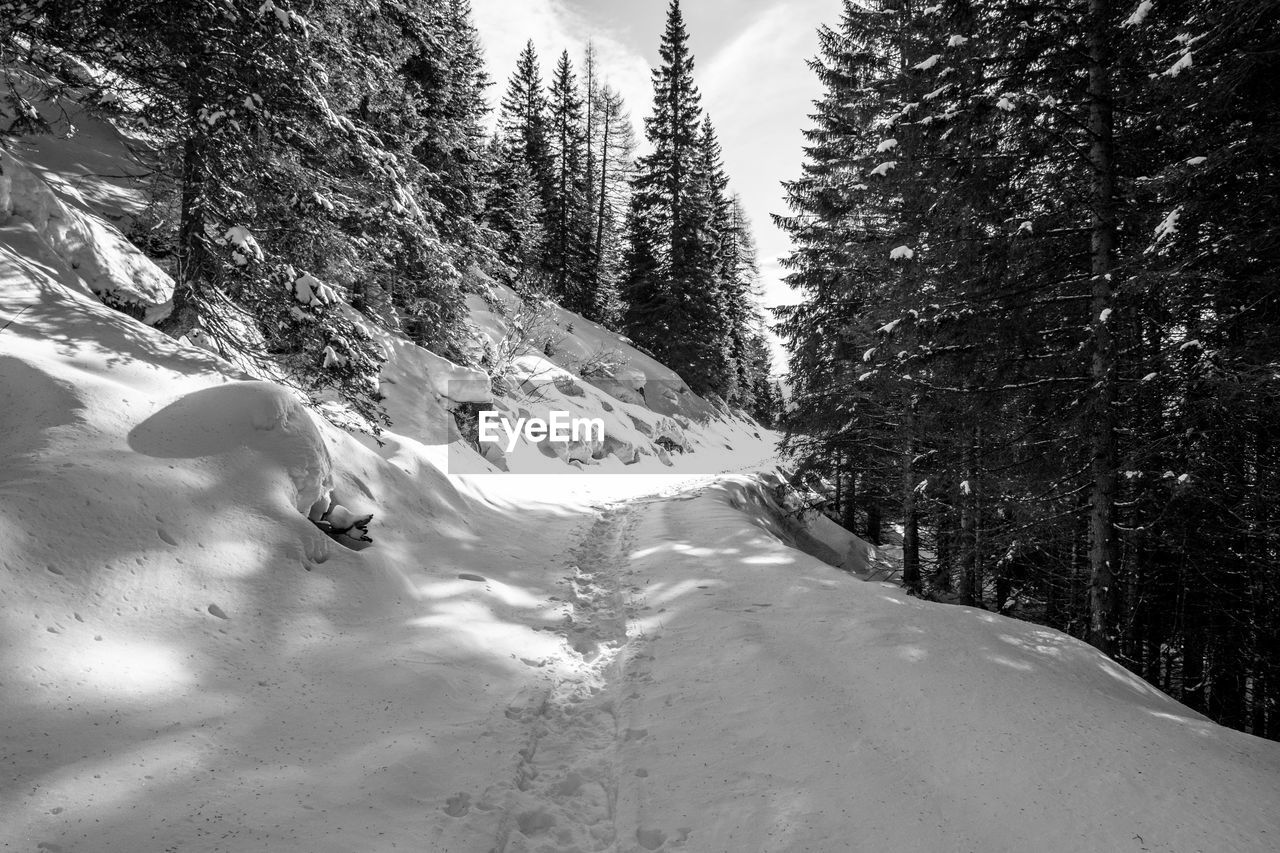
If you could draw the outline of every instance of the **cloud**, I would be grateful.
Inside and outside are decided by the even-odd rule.
[[[821,86],[806,62],[818,52],[817,27],[831,14],[831,0],[786,0],[774,3],[756,14],[750,24],[711,57],[699,76],[704,106],[712,116],[720,137],[732,191],[738,192],[753,223],[758,244],[764,306],[799,303],[801,295],[781,281],[786,272],[778,260],[792,251],[789,236],[774,225],[770,214],[789,212],[782,181],[799,175],[804,143],[803,129],[809,126],[812,103],[821,93]],[[785,372],[787,360],[779,339],[769,334],[775,369]]]
[[[704,67],[700,80],[705,99],[726,112],[771,113],[779,98],[793,92],[799,71],[806,77],[811,76],[804,64],[816,45],[815,28],[812,17],[800,13],[795,3],[781,2],[766,9],[744,30],[718,51]]]
[[[782,181],[799,173],[804,142],[803,130],[808,124],[813,101],[820,93],[820,85],[805,61],[817,52],[816,28],[827,3],[820,0],[794,0],[776,3],[758,14],[746,28],[709,59],[702,76],[703,103],[718,128],[733,189],[740,194],[755,226],[765,287],[765,304],[774,305],[799,300],[781,281],[776,259],[790,251],[789,238],[772,224],[770,214],[787,212]]]

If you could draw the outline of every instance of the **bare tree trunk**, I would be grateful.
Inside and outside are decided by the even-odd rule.
[[[607,210],[607,197],[608,187],[610,130],[615,117],[612,112],[613,104],[607,96],[604,100],[604,115],[602,125],[602,140],[600,158],[600,173],[599,194],[596,220],[593,282],[597,289],[602,278],[604,230]]]
[[[585,90],[585,139],[586,143],[585,156],[585,170],[587,186],[591,186],[594,176],[596,150],[594,146],[595,127],[596,117],[597,81],[595,51],[594,45],[589,41],[586,47],[584,64]]]
[[[1107,24],[1110,10],[1110,0],[1089,0],[1089,46],[1088,89],[1092,176],[1091,272],[1092,276],[1091,322],[1092,434],[1090,537],[1090,642],[1106,654],[1115,649],[1114,620],[1117,597],[1115,574],[1116,548],[1113,516],[1117,482],[1115,456],[1116,349],[1111,329],[1111,315],[1114,304],[1113,275],[1117,242],[1116,219],[1114,142]]]

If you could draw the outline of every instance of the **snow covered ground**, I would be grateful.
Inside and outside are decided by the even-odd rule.
[[[498,464],[462,449],[442,409],[465,372],[405,342],[389,339],[384,384],[396,422],[380,446],[330,427],[274,384],[244,380],[207,353],[174,342],[98,301],[104,290],[146,302],[157,292],[101,284],[144,266],[67,193],[40,208],[10,202],[0,221],[0,359],[0,851],[389,851],[570,853],[574,851],[1269,851],[1280,849],[1280,745],[1221,728],[1154,690],[1090,648],[1056,632],[979,611],[917,602],[892,585],[865,581],[786,545],[799,540],[758,472],[772,466],[774,436],[678,391],[678,379],[580,318],[558,314],[556,354],[516,364],[517,376],[546,387],[538,405],[571,404],[604,414],[628,412],[636,466],[608,454],[587,464],[594,477],[525,445]],[[322,534],[306,516],[324,500],[374,515],[374,546],[356,553]],[[615,387],[585,380],[571,368],[614,349],[638,372]],[[864,544],[823,524],[811,536],[858,567],[874,557]],[[655,436],[681,436],[690,451],[662,463]],[[501,340],[501,321],[473,305],[481,330]]]

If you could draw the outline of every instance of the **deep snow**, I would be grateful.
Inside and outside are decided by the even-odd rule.
[[[613,453],[586,463],[594,477],[525,445],[498,464],[466,450],[444,409],[470,373],[388,334],[383,385],[395,423],[381,446],[330,427],[278,386],[245,379],[206,352],[172,341],[98,301],[102,271],[143,269],[126,244],[105,237],[87,248],[50,235],[59,222],[91,223],[107,197],[124,216],[130,195],[87,187],[27,216],[29,189],[0,216],[0,326],[0,424],[0,849],[28,851],[541,851],[1268,851],[1280,848],[1280,745],[1221,728],[1149,687],[1091,648],[1051,630],[975,610],[923,603],[871,578],[882,555],[827,522],[800,528],[781,511],[769,472],[775,437],[679,391],[679,378],[584,319],[553,310],[558,340],[552,356],[524,356],[512,374],[540,392],[498,402],[509,407],[566,405],[617,416],[640,462],[627,467]],[[320,499],[374,516],[374,546],[357,554],[323,535],[306,517]],[[586,381],[572,369],[606,351],[622,354],[622,382]],[[47,144],[24,167],[57,185],[59,153]],[[477,302],[472,316],[492,341],[504,338],[502,315]],[[654,441],[659,434],[693,449],[664,463]],[[862,573],[850,574],[788,546],[791,542]],[[156,302],[156,290],[135,290],[128,298]]]

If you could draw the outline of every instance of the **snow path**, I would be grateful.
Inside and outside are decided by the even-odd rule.
[[[592,519],[579,527],[578,540],[564,554],[565,573],[562,578],[564,617],[555,629],[566,646],[561,660],[525,659],[525,664],[552,670],[547,682],[526,691],[507,707],[505,717],[522,727],[521,743],[511,781],[491,787],[479,799],[480,804],[501,802],[494,853],[535,853],[677,849],[689,835],[688,827],[671,833],[650,822],[644,793],[635,789],[648,773],[642,768],[647,731],[640,723],[646,690],[652,684],[653,640],[666,608],[649,604],[642,571],[632,565],[637,527],[661,522],[670,507],[698,496],[709,481],[705,477],[670,485],[661,492],[594,508]],[[472,803],[469,794],[455,797],[447,809],[464,816]],[[626,814],[619,815],[620,792],[625,792]]]
[[[617,766],[620,740],[626,740],[618,725],[626,702],[618,697],[629,647],[628,618],[632,611],[624,584],[634,516],[626,506],[601,512],[571,555],[565,582],[567,612],[560,630],[573,656],[548,688],[535,694],[523,707],[516,703],[507,714],[527,727],[527,745],[522,749],[495,846],[497,853],[522,853],[543,850],[547,836],[562,846],[551,849],[610,850],[616,837]]]

